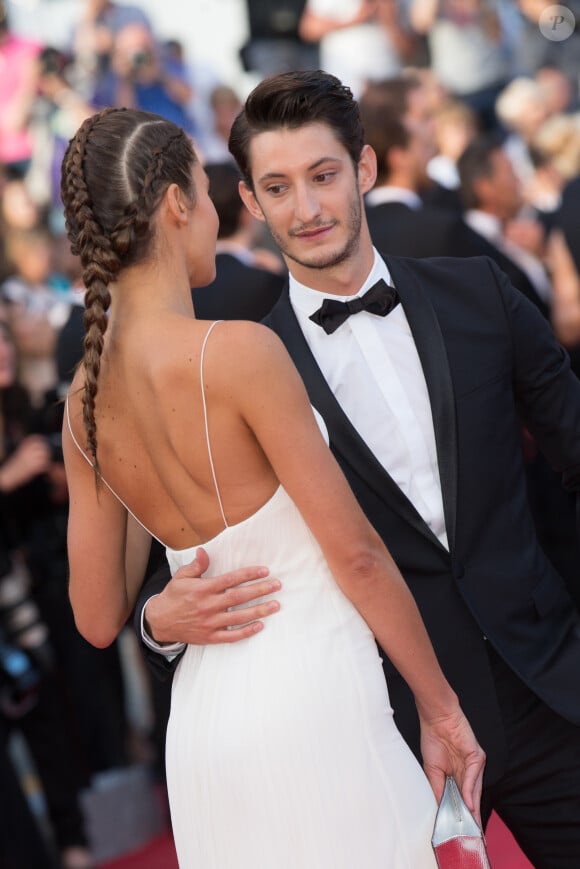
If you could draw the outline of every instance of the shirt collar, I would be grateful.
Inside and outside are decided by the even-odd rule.
[[[324,298],[335,299],[341,301],[346,301],[362,295],[381,278],[388,284],[392,284],[392,280],[386,264],[374,247],[374,262],[369,274],[361,287],[351,295],[335,295],[310,288],[296,280],[290,272],[289,277],[289,286],[290,300],[294,309],[299,311],[308,317],[319,308]]]
[[[255,259],[253,253],[248,249],[236,242],[218,239],[216,243],[216,254],[228,254],[237,259],[245,265],[250,266],[254,264]]]
[[[502,225],[500,219],[489,213],[476,209],[470,209],[465,212],[464,218],[466,222],[470,227],[488,240],[495,240],[503,236]]]
[[[409,189],[391,185],[382,185],[374,188],[366,194],[365,200],[367,205],[373,207],[385,203],[395,202],[403,204],[414,210],[419,210],[422,206],[422,201],[417,193]]]

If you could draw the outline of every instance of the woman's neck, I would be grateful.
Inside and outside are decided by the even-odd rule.
[[[173,313],[194,317],[194,312],[190,285],[186,274],[174,268],[133,267],[123,271],[120,280],[110,286],[111,301],[110,320],[135,320],[153,316],[157,317],[167,313]]]

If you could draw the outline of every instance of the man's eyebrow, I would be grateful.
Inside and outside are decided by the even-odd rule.
[[[342,161],[339,157],[325,156],[319,159],[309,166],[307,167],[307,171],[314,171],[322,165],[326,163],[341,163]],[[270,180],[284,178],[286,177],[286,173],[282,172],[272,172],[270,173],[266,173],[258,179],[258,183],[263,183]]]

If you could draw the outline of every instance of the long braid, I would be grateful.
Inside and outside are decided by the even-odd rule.
[[[83,282],[86,288],[84,322],[85,330],[83,363],[85,370],[84,394],[82,398],[83,418],[87,439],[87,450],[92,457],[95,470],[98,475],[97,443],[95,407],[104,337],[107,326],[107,311],[110,305],[109,284],[121,267],[120,261],[111,248],[111,244],[94,215],[91,200],[86,184],[83,165],[89,138],[94,128],[111,110],[105,111],[86,120],[78,134],[69,146],[63,164],[63,189],[67,188],[71,207],[66,223],[67,233],[71,243],[72,252],[79,255],[83,268]]]
[[[96,400],[110,297],[109,285],[114,282],[121,269],[139,261],[150,254],[150,242],[153,237],[152,217],[169,183],[174,180],[195,201],[190,172],[195,157],[190,140],[180,128],[158,116],[136,110],[112,108],[103,110],[85,121],[68,147],[62,166],[61,195],[65,204],[66,228],[73,254],[80,256],[85,288],[84,388],[82,402],[87,451],[92,457],[97,480],[99,476],[97,452]],[[90,190],[95,190],[96,201],[92,202]]]

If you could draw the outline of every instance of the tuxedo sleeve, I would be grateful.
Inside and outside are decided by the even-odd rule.
[[[160,651],[156,651],[145,643],[142,630],[143,618],[143,611],[148,601],[154,596],[162,592],[171,577],[168,565],[164,564],[158,567],[153,574],[148,575],[142,587],[135,606],[133,617],[133,625],[146,660],[153,673],[162,680],[167,680],[172,676],[181,655],[180,651],[170,657]]]
[[[515,395],[522,420],[534,437],[537,444],[555,470],[561,474],[563,485],[568,490],[580,493],[580,381],[571,370],[568,353],[557,341],[549,324],[533,305],[511,285],[504,273],[494,263],[488,262],[500,291],[509,324],[513,350],[513,380]]]

